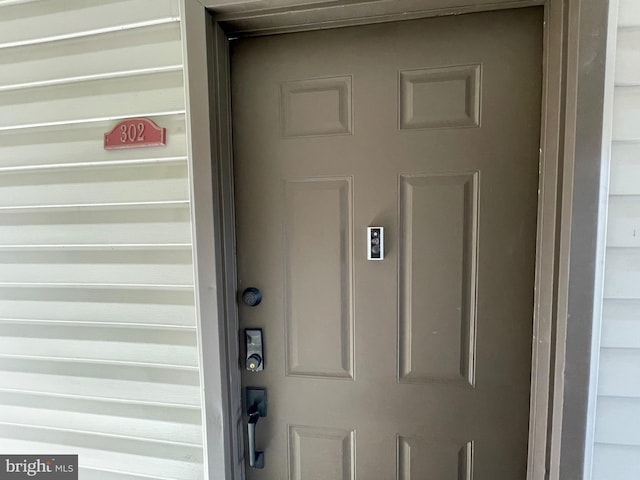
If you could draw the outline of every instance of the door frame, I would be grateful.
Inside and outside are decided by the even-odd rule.
[[[534,6],[544,7],[544,44],[539,193],[533,330],[529,446],[527,480],[577,480],[589,475],[593,371],[597,366],[597,343],[602,285],[602,223],[606,206],[607,126],[603,119],[611,104],[605,93],[606,57],[611,19],[609,0],[186,0],[180,0],[181,8],[187,115],[187,131],[192,207],[192,226],[205,445],[205,468],[209,479],[243,480],[243,417],[241,399],[236,281],[229,62],[228,47],[230,38],[383,22],[394,20]]]

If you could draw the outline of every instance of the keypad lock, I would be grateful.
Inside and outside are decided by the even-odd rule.
[[[245,363],[246,370],[253,372],[258,372],[264,370],[263,338],[263,334],[262,329],[244,329],[245,337],[246,352]]]

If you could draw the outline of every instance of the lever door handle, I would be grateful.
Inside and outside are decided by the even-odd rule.
[[[249,418],[247,428],[249,453],[249,467],[259,469],[264,468],[264,451],[256,451],[256,426],[260,417],[266,417],[267,412],[266,409],[266,389],[262,388],[246,387],[246,405],[248,405],[247,414]]]

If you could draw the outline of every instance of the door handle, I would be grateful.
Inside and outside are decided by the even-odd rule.
[[[249,467],[259,469],[264,468],[264,451],[256,451],[256,426],[260,417],[266,417],[266,389],[262,388],[246,387],[246,398],[248,407],[247,412],[249,418],[248,423],[248,427]]]
[[[259,413],[256,405],[252,405],[249,409],[248,413],[249,417],[248,428],[249,460],[249,467],[260,469],[264,468],[264,451],[256,451],[255,444],[255,434],[256,426],[260,417]]]

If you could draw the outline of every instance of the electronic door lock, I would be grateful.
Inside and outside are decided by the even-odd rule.
[[[264,371],[263,337],[262,329],[244,329],[245,336],[246,354],[245,358],[246,370],[253,372]]]

